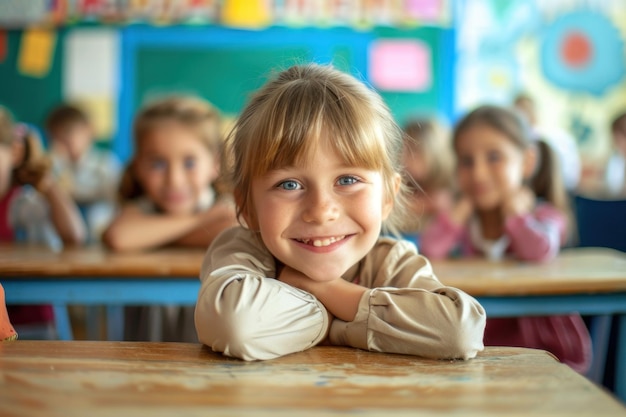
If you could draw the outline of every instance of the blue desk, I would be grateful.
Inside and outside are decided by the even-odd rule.
[[[618,360],[616,366],[616,393],[626,403],[626,255],[618,251],[593,249],[577,249],[564,252],[556,261],[546,264],[527,264],[516,262],[491,263],[481,260],[467,260],[434,262],[433,267],[439,278],[447,285],[458,287],[477,297],[490,317],[506,317],[526,315],[546,315],[576,312],[591,315],[618,315],[619,321]],[[7,304],[26,304],[45,303],[54,305],[62,317],[66,304],[120,306],[131,305],[194,305],[199,287],[198,273],[203,254],[199,252],[155,252],[135,257],[137,265],[128,270],[133,257],[107,253],[94,255],[90,252],[83,255],[92,262],[83,261],[80,265],[56,267],[63,264],[63,254],[45,255],[51,263],[46,269],[45,262],[33,260],[30,264],[20,264],[19,271],[10,268],[0,254],[0,281],[5,288]],[[110,323],[121,323],[119,308],[110,308]],[[109,328],[109,337],[113,340],[119,339],[119,328]],[[66,316],[59,321],[60,332],[70,324]],[[79,260],[82,251],[76,250],[71,256],[67,255],[65,259]],[[126,272],[125,276],[112,274],[113,269]],[[83,273],[90,268],[94,273],[91,277]],[[145,275],[150,268],[154,275]],[[101,269],[95,266],[102,261]]]

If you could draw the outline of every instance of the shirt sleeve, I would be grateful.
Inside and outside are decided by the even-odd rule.
[[[447,214],[442,212],[437,215],[433,221],[424,231],[420,239],[420,252],[432,259],[441,259],[447,257],[462,239],[464,228],[453,223]]]
[[[403,241],[394,243],[387,242],[379,245],[374,256],[366,258],[359,276],[361,284],[372,288],[362,296],[354,321],[348,323],[334,318],[330,332],[330,340],[332,344],[347,345],[373,351],[408,354],[440,359],[451,358],[470,359],[483,349],[483,336],[486,319],[485,311],[475,299],[458,289],[444,286],[435,276],[427,259],[419,255],[411,245]]]
[[[233,228],[225,231],[215,239],[206,254],[201,271],[201,285],[195,312],[195,324],[199,340],[217,352],[245,360],[260,360],[269,359],[304,350],[316,345],[325,338],[329,324],[328,315],[324,306],[311,294],[290,286],[275,279],[275,266],[273,258],[260,242],[255,234],[242,228]]]
[[[511,241],[511,248],[515,256],[519,259],[527,261],[544,261],[552,259],[557,255],[562,244],[565,240],[567,225],[566,217],[560,211],[548,204],[542,204],[537,207],[533,213],[517,216],[512,216],[506,219],[505,224],[505,230]]]
[[[50,214],[50,208],[48,203],[44,196],[31,186],[27,185],[21,187],[17,194],[11,202],[9,208],[9,223],[14,230],[16,241],[23,242],[46,245],[52,250],[59,251],[63,248],[63,243],[53,224]]]

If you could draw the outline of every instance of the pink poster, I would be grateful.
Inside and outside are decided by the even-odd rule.
[[[392,91],[407,91],[416,92],[428,90],[432,84],[431,51],[429,46],[417,40],[384,40],[373,42],[370,47],[368,68],[370,81],[377,89]]]

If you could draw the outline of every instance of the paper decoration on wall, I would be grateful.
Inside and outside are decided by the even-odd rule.
[[[39,0],[17,1],[0,1],[0,26],[5,27],[18,27],[32,24],[41,23],[47,21],[50,11],[50,0]]]
[[[456,78],[458,87],[455,91],[455,99],[460,109],[464,111],[481,103],[491,103],[505,105],[510,103],[511,91],[519,91],[521,74],[519,63],[514,56],[496,56],[484,54],[485,55],[461,55],[457,62],[457,74]]]
[[[562,15],[546,31],[545,39],[541,47],[541,67],[545,77],[551,82],[562,89],[577,92],[586,92],[600,97],[608,88],[618,83],[623,79],[625,71],[624,62],[624,45],[619,32],[608,18],[600,14],[590,11],[582,11]]]
[[[0,30],[0,63],[2,63],[6,58],[8,51],[8,42],[7,35],[6,31]]]
[[[177,24],[207,24],[216,23],[237,27],[256,28],[271,25],[304,26],[349,26],[363,29],[378,25],[388,26],[414,26],[423,24],[450,27],[451,0],[290,0],[13,0],[0,0],[0,27],[22,27],[35,24],[46,25],[74,24],[86,21],[106,24],[115,23],[144,23],[160,25]]]
[[[119,59],[119,42],[118,33],[115,29],[101,28],[73,30],[65,38],[63,79],[64,97],[67,101],[84,103],[87,111],[93,119],[97,137],[109,137],[113,134],[116,123],[113,113],[114,94],[117,90]]]
[[[261,28],[269,25],[271,20],[270,11],[267,4],[264,0],[224,0],[222,11],[222,23],[231,26],[249,28]]]
[[[406,9],[407,15],[420,21],[432,22],[441,20],[445,15],[445,9],[444,4],[446,0],[406,0]]]
[[[21,44],[18,59],[18,69],[22,74],[34,77],[43,77],[47,75],[50,69],[54,53],[56,42],[56,32],[52,30],[32,29],[23,32],[21,40]]]
[[[368,61],[368,74],[373,86],[379,89],[389,91],[407,91],[416,92],[428,90],[432,84],[431,51],[428,45],[416,40],[382,40],[373,42],[370,47]]]

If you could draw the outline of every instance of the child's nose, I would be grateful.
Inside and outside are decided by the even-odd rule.
[[[305,208],[302,217],[305,222],[310,223],[323,223],[337,219],[339,212],[339,205],[334,196],[330,193],[322,191],[311,191],[304,202]]]
[[[490,175],[487,168],[487,164],[481,161],[475,161],[472,168],[472,176],[474,180],[481,180],[485,178],[486,176]]]
[[[174,187],[179,186],[184,183],[184,177],[185,179],[184,170],[179,167],[173,166],[168,170],[167,182],[168,181],[168,186]]]

